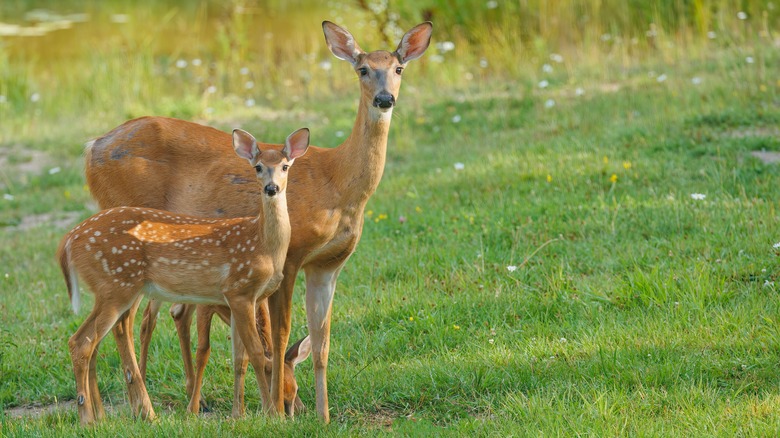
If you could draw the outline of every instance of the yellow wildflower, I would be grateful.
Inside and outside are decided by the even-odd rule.
[[[623,164],[624,169],[628,170],[632,168],[632,163],[629,161],[624,161]]]
[[[547,182],[550,183],[552,182],[552,177],[549,173],[546,178]]]
[[[608,164],[609,162],[609,160],[607,156],[604,156],[603,158],[603,162],[604,164]]]
[[[619,177],[615,174],[612,174],[610,178],[609,177],[610,182],[615,183],[617,182],[618,178]]]

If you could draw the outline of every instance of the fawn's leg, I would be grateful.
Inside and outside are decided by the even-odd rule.
[[[239,337],[245,348],[253,367],[263,403],[264,412],[273,415],[279,414],[271,400],[269,386],[264,374],[265,360],[263,346],[256,328],[255,299],[249,294],[243,294],[239,292],[230,296],[226,296],[231,312],[231,334],[233,341],[233,361],[243,360],[237,356],[241,349],[236,346]]]
[[[146,419],[155,419],[155,414],[136,359],[134,347],[133,329],[134,317],[141,300],[140,294],[130,307],[119,320],[113,330],[123,367],[123,376],[127,385],[129,399],[132,409],[134,415]]]
[[[76,380],[77,405],[81,424],[90,424],[96,420],[89,379],[89,365],[99,343],[108,332],[115,324],[120,313],[109,306],[103,304],[100,300],[96,300],[93,310],[68,342]],[[97,387],[97,381],[94,386]]]
[[[162,302],[157,300],[150,300],[144,312],[140,330],[140,337],[141,349],[139,363],[141,377],[145,382],[146,376],[146,370],[148,358],[148,352],[151,340],[152,333],[155,329],[157,318]]]

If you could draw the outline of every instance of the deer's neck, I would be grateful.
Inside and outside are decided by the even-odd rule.
[[[275,268],[281,269],[287,252],[291,235],[291,229],[287,205],[286,194],[282,193],[278,195],[270,198],[263,194],[263,210],[260,216],[256,219],[262,226],[261,235],[263,238],[263,244],[271,254],[274,260]]]
[[[385,164],[388,137],[392,111],[385,113],[371,112],[372,108],[361,99],[356,120],[351,134],[338,149],[338,155],[334,175],[342,176],[342,193],[351,198],[352,202],[365,203],[374,192],[378,186],[382,176]]]

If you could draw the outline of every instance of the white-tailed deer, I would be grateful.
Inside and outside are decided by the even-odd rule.
[[[322,26],[328,47],[335,56],[350,63],[360,83],[360,98],[355,122],[351,133],[339,147],[329,149],[312,147],[306,156],[299,159],[290,174],[289,211],[293,232],[284,269],[284,278],[277,292],[269,297],[273,342],[273,371],[271,394],[278,412],[283,411],[283,353],[289,338],[292,294],[297,272],[303,268],[306,278],[306,308],[316,383],[316,407],[321,420],[329,422],[326,372],[329,352],[331,308],[338,275],[357,245],[362,232],[364,207],[378,185],[383,173],[392,111],[397,101],[403,71],[409,61],[419,58],[429,45],[433,25],[428,22],[417,25],[404,35],[395,51],[364,52],[347,30],[326,21]],[[89,144],[86,153],[86,176],[92,194],[102,208],[121,205],[145,206],[201,216],[232,217],[257,214],[259,190],[250,171],[240,168],[237,158],[226,155],[231,143],[229,135],[212,128],[176,119],[156,117],[146,117],[129,121]],[[144,320],[154,320],[147,312]]]
[[[206,219],[140,207],[118,207],[103,211],[82,222],[63,238],[57,253],[74,310],[78,309],[80,301],[78,278],[84,280],[95,296],[95,303],[91,313],[68,342],[76,379],[78,412],[83,425],[90,423],[103,414],[94,367],[97,346],[112,327],[127,328],[120,319],[133,313],[143,295],[159,300],[200,304],[227,305],[231,310],[230,322],[234,361],[243,361],[242,344],[255,370],[265,412],[276,412],[270,396],[269,385],[264,375],[265,361],[263,346],[256,328],[256,302],[277,289],[283,277],[283,267],[291,235],[286,193],[288,169],[308,148],[309,132],[305,128],[294,132],[287,139],[281,152],[274,149],[261,151],[252,135],[240,130],[233,131],[232,142],[237,155],[252,165],[247,167],[261,183],[260,213],[254,217],[227,219]],[[150,419],[155,415],[137,365],[130,330],[125,330],[117,341],[134,414]]]

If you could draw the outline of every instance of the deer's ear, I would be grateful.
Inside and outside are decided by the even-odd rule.
[[[234,149],[237,155],[251,162],[255,160],[260,153],[255,138],[247,132],[240,129],[234,129],[232,135]]]
[[[308,358],[311,352],[311,341],[308,335],[306,337],[300,340],[293,345],[288,350],[285,354],[285,362],[290,362],[293,368],[303,361]]]
[[[416,26],[407,32],[402,38],[396,50],[403,65],[410,61],[419,58],[426,50],[430,43],[433,27],[432,22],[425,22]]]
[[[360,54],[364,53],[355,40],[351,33],[345,29],[329,21],[323,21],[322,25],[327,45],[331,52],[338,58],[350,62],[353,66],[357,63],[357,59]]]
[[[282,152],[287,158],[291,162],[295,159],[305,154],[309,145],[310,133],[308,128],[301,128],[290,134],[287,138]]]

